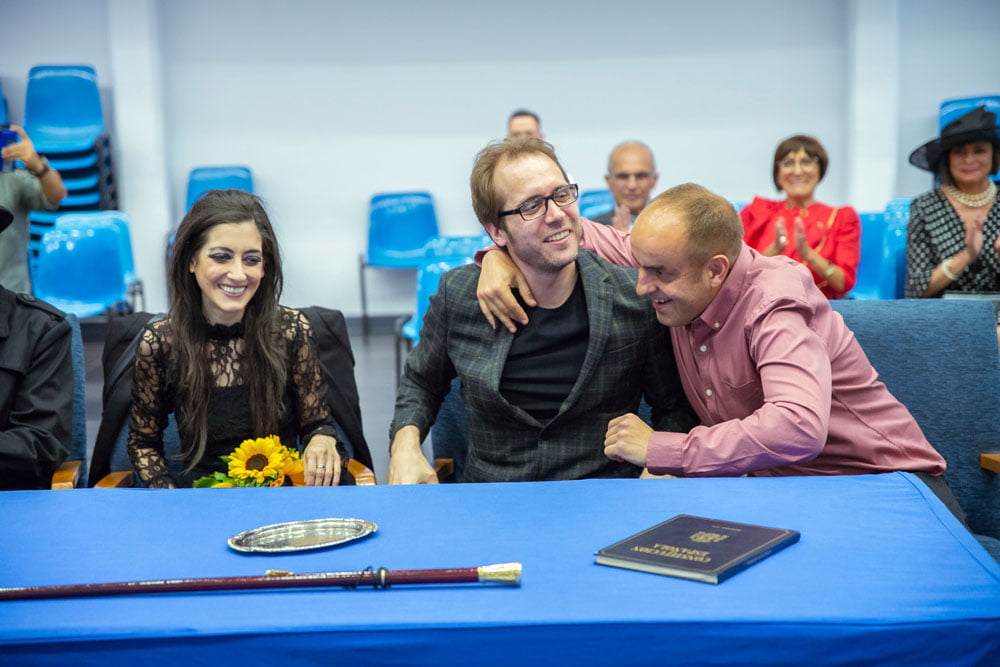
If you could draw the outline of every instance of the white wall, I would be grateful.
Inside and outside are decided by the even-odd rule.
[[[900,153],[858,160],[871,147],[857,128],[859,106],[848,99],[871,100],[873,84],[853,58],[878,58],[877,49],[858,47],[856,35],[872,33],[870,24],[860,25],[851,4],[837,1],[600,2],[512,0],[502,3],[372,1],[367,3],[242,0],[149,0],[156,5],[166,155],[139,156],[162,167],[171,208],[157,220],[134,220],[139,272],[162,274],[163,227],[179,220],[188,170],[202,164],[244,163],[254,168],[258,191],[269,201],[286,259],[286,304],[324,304],[358,315],[357,254],[364,247],[367,200],[376,191],[420,188],[435,193],[443,233],[477,233],[466,184],[473,156],[486,142],[503,134],[506,115],[520,105],[536,110],[565,164],[584,188],[600,187],[607,154],[616,142],[632,137],[648,142],[657,156],[662,188],[690,179],[737,201],[774,193],[769,165],[775,144],[790,133],[807,132],[820,136],[831,156],[831,167],[818,195],[832,204],[844,203],[859,190],[847,177],[888,180],[894,195],[913,195],[929,185],[926,175],[904,164],[909,150],[936,133],[936,109],[942,98],[1000,91],[1000,77],[988,52],[1000,34],[1000,4],[990,0],[905,0],[898,3],[898,37],[886,42],[899,62],[898,79],[886,95],[887,107],[898,98],[898,139],[877,150]],[[16,120],[23,113],[23,78],[31,65],[43,62],[91,62],[97,67],[102,86],[112,89],[115,56],[109,49],[109,13],[121,20],[122,3],[101,0],[0,0],[6,34],[0,45],[0,77]],[[411,310],[412,276],[371,271],[370,303],[377,315]],[[165,309],[165,289],[151,289],[149,308]],[[132,167],[118,178],[124,191],[141,175]],[[883,168],[895,158],[898,177]]]
[[[0,14],[4,37],[0,41],[0,83],[8,103],[11,122],[21,124],[23,120],[26,80],[28,72],[32,66],[43,64],[89,64],[94,66],[98,74],[106,125],[113,127],[113,84],[108,37],[106,0],[0,0]]]
[[[466,182],[475,151],[503,133],[507,113],[522,105],[541,113],[544,130],[582,187],[601,187],[606,156],[616,142],[630,137],[647,141],[657,155],[663,186],[692,179],[739,200],[770,192],[769,156],[779,138],[803,130],[821,135],[835,159],[822,193],[837,202],[844,194],[843,152],[844,46],[843,10],[836,1],[809,4],[721,2],[691,7],[683,3],[625,3],[625,7],[564,1],[488,4],[451,2],[346,4],[322,2],[253,3],[237,0],[181,0],[160,5],[166,115],[172,197],[179,206],[188,170],[200,164],[243,163],[253,166],[259,192],[268,199],[288,263],[286,301],[292,304],[323,303],[359,312],[355,257],[364,244],[367,200],[376,191],[423,188],[434,193],[444,233],[477,233]],[[410,310],[412,277],[373,271],[372,311],[385,314]]]

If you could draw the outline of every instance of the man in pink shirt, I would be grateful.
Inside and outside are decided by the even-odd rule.
[[[647,467],[651,473],[691,476],[859,474],[898,471],[916,472],[954,511],[960,512],[942,476],[946,463],[925,438],[909,411],[889,393],[851,332],[814,283],[808,271],[786,257],[765,257],[744,244],[742,222],[729,202],[697,185],[685,184],[662,193],[641,213],[630,236],[584,220],[582,245],[613,261],[639,266],[637,293],[649,297],[660,323],[669,328],[685,394],[703,423],[686,433],[655,432],[635,415],[627,414],[609,422],[604,452],[611,458]],[[487,276],[487,259],[480,287],[497,284],[496,274]]]
[[[660,195],[640,217],[631,237],[632,253],[639,266],[637,292],[650,298],[660,323],[669,326],[685,392],[703,424],[686,433],[655,432],[631,414],[610,422],[606,443],[607,456],[648,465],[651,472],[695,476],[752,474],[760,476],[875,473],[901,470],[938,476],[945,471],[944,459],[929,444],[907,409],[888,392],[851,332],[802,267],[787,258],[763,256],[742,243],[743,226],[730,203],[698,186],[688,184],[673,188]]]

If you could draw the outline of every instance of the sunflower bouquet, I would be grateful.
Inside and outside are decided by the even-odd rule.
[[[228,466],[228,472],[218,471],[198,479],[193,484],[194,488],[269,487],[303,484],[303,465],[298,451],[283,446],[276,434],[263,438],[245,440],[229,455],[220,457]]]

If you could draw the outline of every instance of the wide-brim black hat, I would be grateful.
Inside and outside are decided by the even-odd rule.
[[[909,157],[909,162],[920,169],[936,172],[940,160],[951,148],[976,141],[992,141],[995,146],[1000,144],[997,133],[996,114],[986,110],[985,106],[980,106],[946,125],[941,132],[941,136],[926,143],[913,151]]]
[[[12,223],[13,219],[13,213],[8,209],[4,207],[0,206],[0,234]]]

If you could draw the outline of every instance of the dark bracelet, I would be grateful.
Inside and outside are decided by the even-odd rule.
[[[40,156],[43,166],[40,171],[36,172],[29,170],[29,174],[30,173],[37,178],[40,179],[46,175],[51,169],[49,161],[44,156]]]

